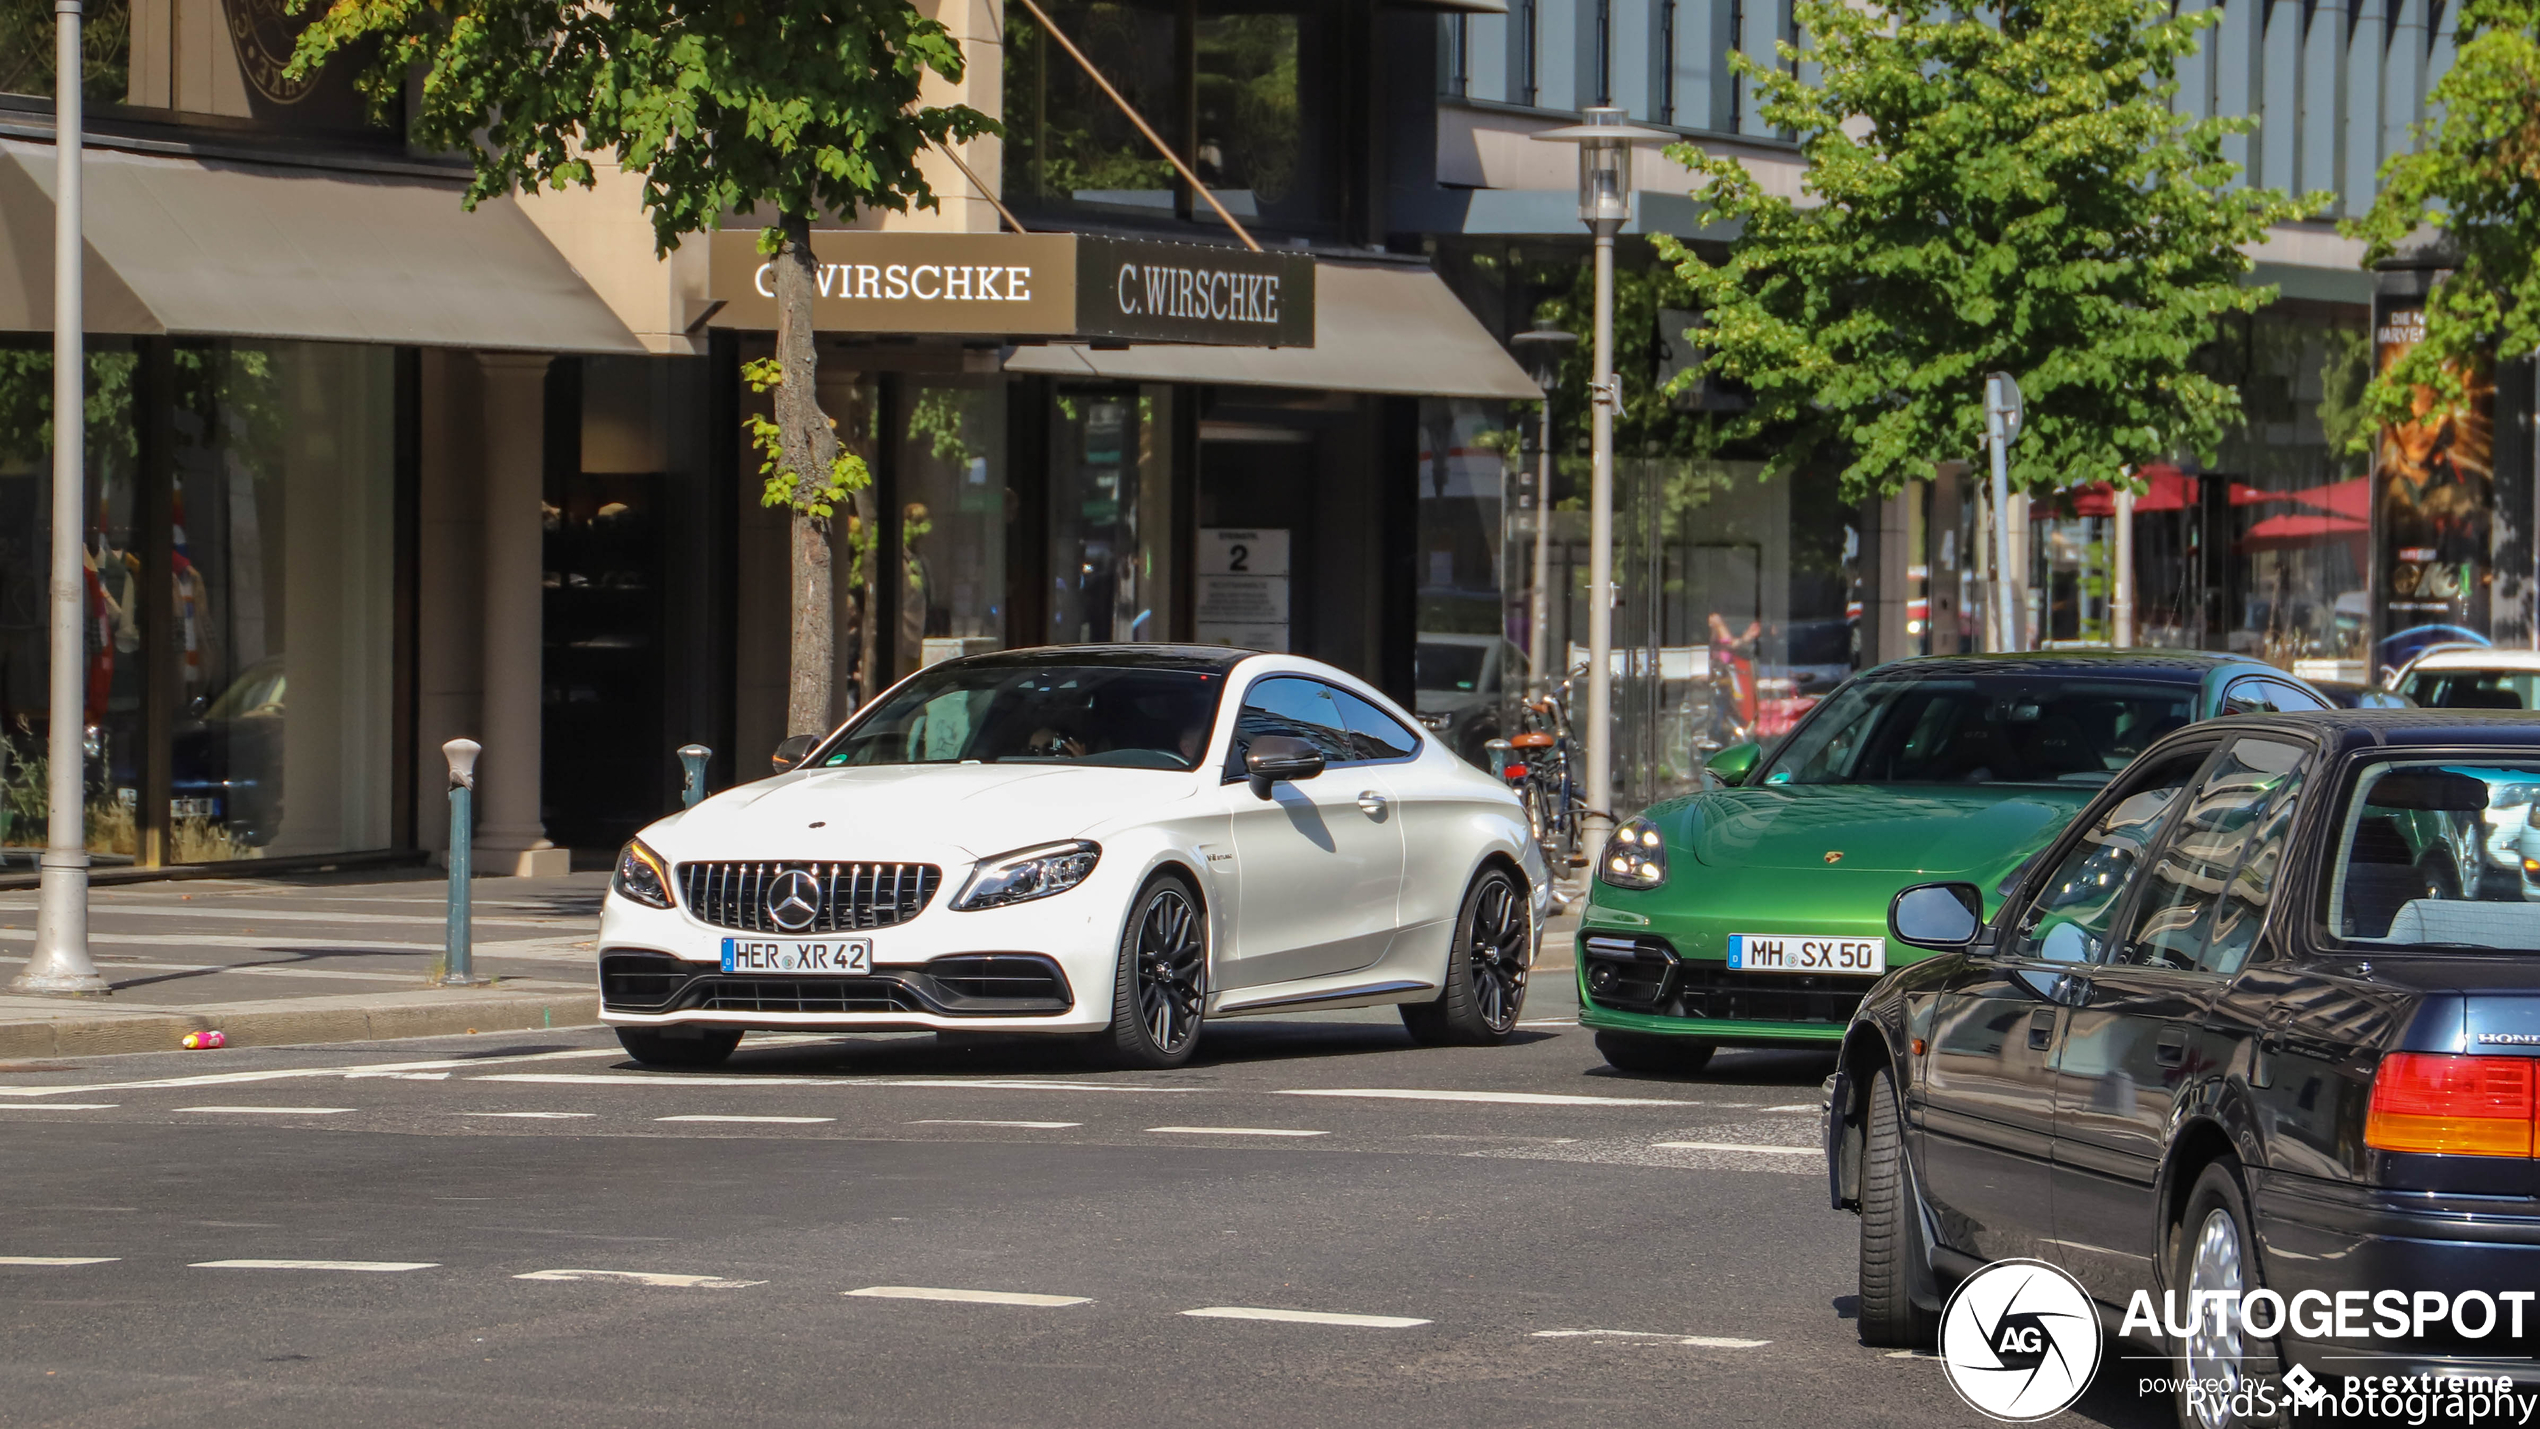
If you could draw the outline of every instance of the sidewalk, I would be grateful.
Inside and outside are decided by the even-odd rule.
[[[443,952],[445,881],[424,870],[367,870],[279,879],[216,879],[96,887],[91,894],[91,952],[113,995],[93,1000],[0,995],[0,1059],[176,1050],[189,1032],[218,1029],[235,1047],[335,1042],[589,1024],[598,1020],[592,970],[597,911],[608,875],[591,872],[546,879],[480,880],[474,887],[474,969],[497,980],[487,988],[438,988],[428,983]],[[0,892],[0,988],[25,964],[33,939],[37,898],[32,891]]]

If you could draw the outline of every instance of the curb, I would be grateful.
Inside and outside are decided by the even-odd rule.
[[[32,999],[0,999],[0,1057],[69,1057],[180,1050],[183,1037],[195,1031],[222,1030],[230,1047],[308,1045],[597,1024],[597,994],[583,987],[532,993],[498,988],[489,990],[429,989],[385,995],[335,995],[137,1011],[56,1004],[39,1009],[27,1005]]]

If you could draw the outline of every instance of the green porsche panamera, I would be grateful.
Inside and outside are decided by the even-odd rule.
[[[1843,684],[1769,751],[1747,744],[1722,751],[1709,765],[1717,787],[1655,805],[1618,827],[1599,856],[1576,942],[1581,1017],[1608,1063],[1640,1072],[1695,1072],[1720,1045],[1837,1047],[1853,1010],[1880,974],[1924,955],[1885,939],[1889,902],[1904,885],[1944,880],[1973,882],[1992,892],[2140,751],[2169,730],[2216,715],[2329,707],[2329,700],[2281,670],[2238,657],[2152,650],[1923,657],[1876,667]]]

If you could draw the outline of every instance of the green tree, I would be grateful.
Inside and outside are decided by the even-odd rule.
[[[766,454],[764,502],[792,512],[790,733],[824,732],[831,714],[832,520],[841,502],[869,506],[865,463],[843,445],[816,397],[811,226],[816,218],[937,204],[915,161],[921,149],[996,131],[995,122],[966,106],[916,107],[925,74],[960,79],[964,57],[951,33],[901,0],[833,0],[811,5],[735,0],[333,0],[301,38],[291,72],[309,74],[333,55],[375,35],[379,53],[362,86],[382,113],[404,101],[409,73],[418,75],[410,128],[416,142],[472,156],[468,204],[518,190],[594,183],[590,154],[607,154],[642,181],[642,198],[662,253],[735,213],[768,217],[759,245],[773,257],[778,318],[775,361],[752,376],[773,398],[774,422],[754,428]]]
[[[2464,378],[2494,355],[2517,358],[2540,350],[2540,0],[2470,0],[2460,8],[2457,60],[2428,96],[2429,119],[2416,127],[2416,151],[2391,158],[2381,169],[2382,190],[2369,214],[2342,227],[2368,243],[2367,264],[2393,256],[2420,226],[2430,226],[2448,240],[2450,275],[2436,285],[2425,306],[2425,340],[2371,382],[2362,400],[2370,422],[2348,436],[2355,450],[2368,448],[2375,425],[2406,422],[2432,408],[2455,408],[2467,402]]]
[[[1719,267],[1661,240],[1710,314],[1708,371],[1747,384],[1755,399],[1734,435],[1779,434],[1771,468],[1789,471],[1823,447],[1841,454],[1845,494],[1893,493],[1940,461],[1980,455],[1984,373],[2007,370],[2024,388],[2029,417],[2011,472],[2016,486],[2037,489],[2118,477],[2119,469],[2213,446],[2238,409],[2237,393],[2197,371],[2192,359],[2222,316],[2271,302],[2275,290],[2240,286],[2251,262],[2241,251],[2276,222],[2315,212],[2325,201],[2228,186],[2238,170],[2222,156],[2223,137],[2250,129],[2249,119],[2188,120],[2171,109],[2175,68],[2220,11],[2173,16],[2164,0],[2013,0],[1988,18],[1896,0],[1800,0],[1797,17],[1809,48],[1780,45],[1783,66],[1732,60],[1759,92],[1761,117],[1797,138],[1807,162],[1804,201],[1769,194],[1737,162],[1680,146],[1669,152],[1695,170],[1712,219],[1743,228]],[[1803,59],[1823,76],[1811,83],[1792,73]]]

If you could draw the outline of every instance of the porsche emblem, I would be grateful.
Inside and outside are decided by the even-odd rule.
[[[1828,865],[1840,862],[1845,855],[1841,850],[1829,850],[1824,853],[1823,858]]]

